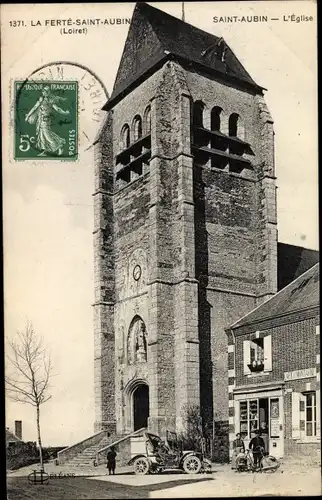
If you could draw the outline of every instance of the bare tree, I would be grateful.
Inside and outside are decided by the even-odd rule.
[[[6,388],[8,395],[13,401],[30,404],[36,408],[36,417],[40,465],[43,470],[43,459],[41,435],[40,424],[40,405],[47,401],[52,397],[49,393],[49,381],[52,374],[52,367],[50,357],[44,345],[42,338],[37,337],[33,327],[32,323],[28,321],[24,330],[17,332],[17,338],[13,340],[8,340],[10,354],[6,355],[8,364],[6,372]]]
[[[185,428],[178,435],[179,439],[182,443],[184,449],[200,450],[202,447],[202,441],[204,437],[203,432],[202,424],[202,420],[200,412],[200,407],[195,405],[185,405],[182,409],[182,418],[185,423],[184,426]]]

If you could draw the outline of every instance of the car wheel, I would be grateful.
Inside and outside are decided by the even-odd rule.
[[[183,464],[183,469],[186,473],[191,474],[195,473],[195,474],[200,472],[202,465],[201,460],[195,455],[190,455],[184,459]]]
[[[145,475],[149,473],[150,465],[149,460],[145,457],[139,457],[135,460],[134,465],[134,470],[135,474],[140,475]]]
[[[212,466],[211,462],[207,459],[204,459],[202,465],[203,471],[206,473],[211,473],[212,471]]]

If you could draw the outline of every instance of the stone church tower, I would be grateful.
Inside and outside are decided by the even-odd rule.
[[[106,123],[96,147],[95,199],[95,378],[96,430],[107,428],[122,434],[148,425],[151,431],[163,434],[166,429],[179,429],[190,409],[200,407],[203,420],[215,437],[218,445],[227,446],[230,420],[228,398],[229,371],[225,328],[277,291],[277,245],[273,123],[263,97],[263,88],[256,84],[223,39],[207,33],[144,3],[138,3],[135,9],[111,97],[104,108],[107,113]]]

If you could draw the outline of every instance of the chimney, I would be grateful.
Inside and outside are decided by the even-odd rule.
[[[22,439],[22,421],[17,421],[16,419],[15,424],[15,434],[21,441]]]

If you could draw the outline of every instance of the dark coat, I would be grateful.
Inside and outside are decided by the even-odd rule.
[[[265,449],[265,444],[263,439],[259,436],[256,436],[252,438],[249,444],[249,450],[250,448],[253,452],[258,453],[262,450],[259,449],[261,448]]]
[[[115,466],[116,460],[116,455],[117,455],[115,451],[109,450],[109,452],[107,454],[107,464],[113,466]]]

